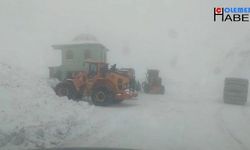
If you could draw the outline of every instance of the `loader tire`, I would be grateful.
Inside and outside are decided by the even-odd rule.
[[[224,88],[224,93],[223,95],[224,103],[234,104],[243,105],[247,102],[248,92],[248,81],[247,79],[233,78],[227,78],[225,79]]]
[[[77,96],[77,92],[72,82],[68,81],[60,83],[55,87],[55,91],[57,95],[61,97],[66,96],[69,98],[67,99],[71,99],[76,100],[78,95]]]
[[[75,96],[75,100],[80,101],[78,100],[82,100],[83,96],[83,90],[82,92],[81,90],[82,93],[78,92],[77,92]]]
[[[92,99],[92,101],[95,105],[100,106],[106,106],[112,103],[112,101],[113,97],[112,92],[111,92],[105,87],[98,87],[94,89],[91,97]]]

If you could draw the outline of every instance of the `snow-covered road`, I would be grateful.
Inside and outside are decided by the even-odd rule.
[[[177,150],[181,149],[190,150],[239,150],[250,150],[250,102],[242,106],[224,104],[221,99],[223,80],[218,80],[218,82],[205,82],[205,84],[198,84],[178,81],[173,79],[169,80],[166,84],[167,88],[165,95],[151,95],[140,93],[138,99],[125,101],[120,104],[104,107],[99,107],[91,106],[85,102],[79,102],[71,101],[64,97],[60,98],[56,96],[52,89],[48,85],[45,79],[30,74],[21,69],[5,64],[0,64],[0,78],[9,80],[0,80],[0,97],[1,101],[0,110],[0,149],[8,150],[17,149],[30,149],[34,148],[59,146],[68,147],[116,147],[146,149],[170,149]]]
[[[192,100],[188,100],[182,97],[177,97],[169,96],[140,94],[137,100],[125,101],[122,103],[117,105],[106,107],[95,107],[89,123],[93,125],[87,129],[83,125],[78,127],[78,129],[74,131],[81,133],[79,137],[66,141],[60,146],[67,147],[120,147],[127,148],[150,149],[170,149],[201,150],[199,149],[208,150],[214,149],[225,150],[235,150],[241,149],[245,150],[250,149],[250,105],[241,106],[224,104],[220,99],[201,99],[197,97]]]

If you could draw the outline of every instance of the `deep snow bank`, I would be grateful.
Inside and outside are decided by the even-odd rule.
[[[0,121],[1,119],[0,128],[0,149],[15,149],[13,148],[23,149],[56,145],[63,141],[65,138],[74,136],[77,132],[73,132],[73,128],[79,124],[88,126],[88,115],[93,108],[85,102],[78,102],[70,101],[65,98],[61,98],[57,97],[47,83],[45,79],[34,75],[25,71],[20,68],[14,67],[6,64],[0,63]]]

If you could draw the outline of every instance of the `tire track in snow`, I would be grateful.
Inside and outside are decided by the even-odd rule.
[[[138,102],[125,102],[118,105],[108,107],[104,108],[97,106],[95,114],[92,115],[97,120],[92,120],[92,124],[94,124],[93,128],[89,130],[90,135],[87,135],[84,133],[80,136],[63,144],[62,146],[66,146],[79,145],[80,142],[84,146],[113,146],[117,147],[124,146],[131,146],[131,148],[139,148],[146,149],[148,148],[144,145],[151,146],[146,143],[153,139],[152,137],[145,137],[143,136],[146,132],[154,135],[155,131],[160,132],[158,127],[155,126],[155,122],[157,122],[162,119],[159,114],[154,112],[156,106],[159,110],[159,104],[163,103],[160,101],[155,101],[151,98],[150,101],[146,100],[140,100],[145,102],[140,105],[136,106]],[[172,108],[168,108],[164,107],[165,112],[176,111]],[[127,105],[132,105],[132,107],[120,108]],[[96,116],[102,114],[103,118]],[[156,144],[155,145],[159,144],[158,141],[154,141]],[[140,144],[145,142],[145,145]],[[161,143],[164,145],[166,143]]]
[[[79,136],[67,142],[62,144],[62,146],[69,147],[67,146],[74,145],[74,143],[81,143],[85,145],[83,146],[90,145],[90,146],[97,145],[106,138],[104,137],[109,137],[112,133],[120,127],[117,123],[122,122],[123,122],[125,117],[123,116],[128,116],[128,111],[132,111],[129,109],[125,108],[121,110],[117,109],[116,108],[117,107],[127,105],[122,103],[115,106],[115,108],[113,107],[112,106],[108,107],[96,107],[96,109],[95,114],[92,114],[93,116],[91,120],[92,127],[87,129],[88,130],[79,131],[83,133]],[[104,117],[99,117],[99,115],[101,115]]]
[[[216,113],[216,117],[218,122],[218,126],[222,129],[220,130],[231,138],[229,139],[231,139],[243,150],[249,150],[249,149],[242,141],[239,137],[237,137],[235,133],[231,130],[230,131],[230,127],[229,129],[226,124],[227,124],[224,119],[222,113],[225,108],[225,106],[221,106],[223,107],[220,107],[218,111]]]
[[[246,103],[246,106],[243,106],[242,111],[242,113],[245,117],[249,123],[250,125],[250,116],[249,118],[250,114],[250,113],[247,113],[246,110],[250,108],[249,107]]]

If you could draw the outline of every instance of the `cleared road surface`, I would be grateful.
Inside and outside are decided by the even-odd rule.
[[[123,102],[123,103],[107,107],[95,107],[89,122],[92,126],[82,131],[80,126],[78,132],[82,134],[78,137],[64,142],[61,146],[66,147],[119,147],[126,148],[149,149],[170,149],[177,150],[181,149],[190,150],[209,150],[213,149],[222,150],[250,150],[250,108],[249,104],[242,106],[224,104],[220,98],[212,98],[186,97],[176,97],[164,95],[153,95],[141,94],[137,99]]]

